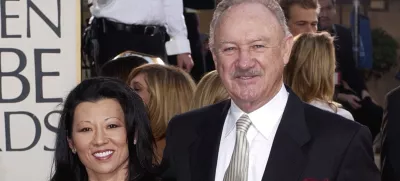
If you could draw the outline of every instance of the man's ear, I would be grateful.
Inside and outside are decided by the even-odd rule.
[[[288,63],[290,56],[293,44],[293,36],[291,35],[287,37],[286,36],[283,48],[283,61],[284,65],[288,64]]]
[[[217,58],[216,53],[214,48],[210,48],[212,55],[215,68],[217,69]]]

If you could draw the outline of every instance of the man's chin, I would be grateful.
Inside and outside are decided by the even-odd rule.
[[[321,22],[320,25],[320,29],[321,27],[320,31],[324,31],[332,29],[332,24],[329,22]]]
[[[234,93],[234,96],[232,96],[233,100],[235,101],[235,100],[242,103],[249,103],[256,102],[258,100],[259,96],[259,93],[255,91],[257,90],[251,89],[246,89],[242,90],[238,89],[237,92]]]

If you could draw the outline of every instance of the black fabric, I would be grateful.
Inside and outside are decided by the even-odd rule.
[[[400,87],[398,87],[392,91],[387,95],[386,100],[386,107],[384,116],[383,127],[383,134],[381,155],[382,175],[382,181],[399,181],[400,179],[400,118]]]
[[[359,103],[362,107],[358,109],[353,109],[351,105],[347,102],[344,102],[340,101],[344,108],[350,112],[353,116],[355,120],[356,121],[368,127],[371,133],[373,141],[378,134],[379,134],[381,126],[382,121],[383,109],[372,101],[370,97],[368,97],[360,101]]]
[[[342,85],[336,86],[335,91],[335,96],[339,93],[349,94],[354,95],[360,98],[362,97],[362,91],[367,89],[365,82],[357,68],[352,49],[352,35],[350,30],[340,25],[334,25],[335,28],[330,31],[333,36],[335,36],[335,41],[334,41],[336,57],[337,65],[337,69],[341,74],[341,79],[346,82],[353,91],[345,89]],[[383,109],[379,106],[372,102],[371,98],[368,97],[360,102],[362,108],[358,109],[353,109],[349,103],[339,100],[335,100],[342,104],[344,108],[350,112],[353,116],[356,121],[362,124],[367,126],[370,130],[373,140],[378,133],[379,133],[382,119]]]
[[[216,2],[215,4],[215,0],[200,0],[202,1],[198,0],[183,0],[184,6],[185,7],[191,8],[194,9],[210,9],[210,10],[215,8]]]
[[[367,90],[366,85],[364,80],[361,75],[357,69],[352,49],[353,47],[352,39],[352,35],[350,30],[342,26],[338,25],[334,25],[336,30],[331,30],[331,34],[335,36],[335,41],[334,41],[336,57],[337,65],[339,71],[341,72],[342,80],[346,81],[348,84],[357,94],[360,97],[362,90]]]
[[[338,115],[327,112],[302,102],[293,92],[289,91],[289,99],[275,137],[262,181],[294,181],[317,180],[342,181],[380,181],[380,175],[374,161],[371,136],[367,128],[353,121],[348,120]],[[162,178],[168,181],[214,181],[220,141],[223,127],[230,105],[230,100],[176,116],[170,121],[167,132],[167,145],[165,149],[162,165],[164,171]]]
[[[99,52],[98,61],[94,63],[96,64],[97,70],[105,63],[124,51],[130,50],[151,55],[159,57],[166,62],[167,58],[165,46],[165,38],[166,32],[162,30],[153,35],[153,36],[144,32],[140,33],[137,31],[129,31],[121,30],[112,26],[103,25],[101,19],[95,20],[93,26],[98,29]]]

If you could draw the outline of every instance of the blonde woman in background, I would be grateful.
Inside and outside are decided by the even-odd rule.
[[[351,113],[341,107],[341,105],[333,101],[334,91],[335,61],[335,51],[333,42],[333,38],[328,32],[322,32],[320,33],[306,33],[295,37],[294,43],[290,57],[289,62],[286,66],[284,72],[284,81],[303,101],[321,109],[338,114],[353,121],[354,119]]]
[[[130,74],[127,83],[139,94],[148,108],[148,113],[153,135],[156,141],[156,150],[157,162],[160,163],[162,158],[164,147],[165,149],[165,135],[169,120],[176,115],[184,113],[190,110],[190,103],[192,100],[196,86],[190,75],[181,69],[171,66],[152,64],[148,64],[135,68]]]
[[[200,81],[197,86],[194,96],[194,100],[192,103],[192,109],[196,109],[200,108],[220,102],[229,98],[229,96],[225,88],[222,83],[217,71],[213,70],[205,75]]]

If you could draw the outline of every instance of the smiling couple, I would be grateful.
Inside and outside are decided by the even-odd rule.
[[[179,181],[298,181],[318,180],[341,181],[380,181],[379,173],[373,158],[371,135],[368,128],[335,114],[327,112],[302,102],[283,82],[283,70],[289,59],[293,42],[293,38],[287,27],[285,17],[278,3],[274,0],[223,0],[215,10],[210,31],[210,45],[217,70],[232,99],[176,116],[170,121],[166,135],[166,146],[161,166],[157,169],[158,173],[154,173],[151,133],[143,104],[135,93],[129,93],[128,88],[110,79],[101,78],[84,81],[67,98],[60,124],[55,155],[55,172],[51,181],[116,180],[153,180],[147,176],[160,174],[161,179]]]

